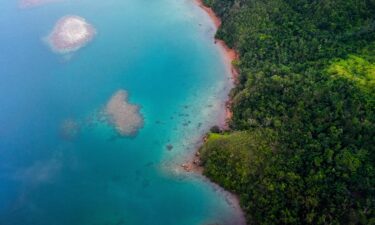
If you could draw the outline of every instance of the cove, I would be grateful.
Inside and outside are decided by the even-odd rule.
[[[241,216],[230,196],[199,175],[184,172],[180,167],[181,163],[194,153],[203,134],[225,116],[225,101],[231,87],[230,72],[221,51],[214,43],[215,26],[206,14],[191,1],[177,0],[108,0],[104,1],[82,0],[55,1],[29,8],[20,8],[16,1],[7,0],[0,3],[0,191],[0,224],[9,225],[166,225],[201,225],[216,224],[229,225],[242,224]],[[57,21],[67,15],[76,15],[86,19],[97,31],[90,43],[73,53],[57,54],[51,50],[45,40]],[[125,89],[129,103],[140,107],[143,123],[135,136],[122,137],[103,119],[102,110],[114,94]]]

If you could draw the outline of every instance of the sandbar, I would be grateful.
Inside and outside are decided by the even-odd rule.
[[[96,34],[96,29],[83,18],[78,16],[70,15],[62,18],[57,22],[54,28],[47,38],[47,41],[50,46],[55,52],[64,54],[65,53],[70,53],[76,51],[87,44],[87,43],[91,41]]]

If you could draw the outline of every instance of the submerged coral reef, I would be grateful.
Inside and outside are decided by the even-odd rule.
[[[121,136],[135,136],[139,129],[143,127],[144,121],[143,117],[140,113],[140,108],[138,105],[134,105],[128,102],[128,95],[127,91],[123,90],[119,90],[112,96],[106,106],[105,111],[109,118],[109,122],[113,125]]]

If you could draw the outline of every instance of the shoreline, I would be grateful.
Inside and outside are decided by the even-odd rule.
[[[214,43],[218,45],[223,52],[223,53],[228,64],[229,65],[232,79],[236,82],[239,74],[239,71],[233,66],[232,62],[235,60],[239,59],[239,55],[236,51],[236,50],[232,49],[222,40],[215,38],[215,42]],[[222,22],[221,20],[215,13],[212,9],[204,5],[203,0],[194,0],[197,5],[206,12],[213,22],[217,30],[221,26]]]
[[[226,43],[222,40],[214,38],[214,42],[220,49],[226,65],[228,66],[231,80],[233,85],[236,85],[238,81],[239,72],[232,63],[235,60],[239,60],[239,54],[233,49],[229,48]],[[201,164],[200,154],[199,149],[201,147],[196,147],[198,148],[194,154],[187,160],[180,165],[180,166],[185,172],[189,172],[196,173],[203,175],[203,168]],[[218,118],[218,123],[217,123],[221,130],[227,130],[229,129],[228,125],[228,121],[231,119],[233,114],[231,110],[232,99],[228,95],[228,99],[225,102],[225,116]],[[211,8],[204,5],[203,0],[194,0],[194,3],[199,7],[204,10],[213,22],[216,28],[216,32],[222,24],[221,20],[215,13]],[[207,140],[207,133],[201,139],[198,144],[198,146],[202,146]]]
[[[214,43],[219,46],[222,52],[223,57],[229,69],[230,74],[230,78],[232,79],[234,86],[238,81],[239,72],[232,63],[235,60],[239,59],[239,54],[233,49],[229,48],[226,43],[222,40],[214,38]],[[190,158],[180,165],[182,169],[186,172],[191,172],[201,174],[203,175],[203,168],[201,164],[200,156],[199,147],[198,147],[197,151]],[[204,5],[203,0],[194,0],[194,3],[199,7],[204,10],[213,22],[216,28],[216,32],[221,25],[222,21],[215,13],[211,8]],[[218,124],[221,130],[228,130],[228,122],[232,116],[232,112],[230,109],[232,102],[232,100],[229,96],[225,103],[225,118],[219,118]],[[207,141],[207,133],[201,139],[198,144],[198,146],[201,146]]]
[[[239,72],[237,68],[233,65],[233,61],[239,59],[239,55],[237,51],[233,49],[230,48],[225,42],[225,41],[215,38],[214,39],[214,43],[219,46],[219,47],[222,52],[224,59],[224,60],[228,67],[230,71],[230,78],[231,78],[234,85],[238,83]],[[216,28],[216,31],[221,26],[222,22],[221,20],[211,8],[204,5],[203,0],[194,0],[197,5],[207,13],[207,14],[213,22]],[[218,123],[223,130],[228,129],[228,122],[232,117],[232,113],[231,108],[232,100],[229,98],[225,103],[226,109],[224,121],[219,121],[219,123]]]
[[[207,140],[209,134],[205,134],[197,144],[197,149],[195,153],[188,159],[180,165],[180,168],[187,173],[192,173],[201,176],[205,179],[213,184],[217,188],[227,193],[226,198],[236,210],[239,217],[235,220],[238,220],[237,223],[246,224],[246,220],[244,212],[240,204],[240,200],[239,196],[231,192],[226,190],[219,185],[212,181],[207,177],[203,175],[204,167],[201,162],[200,153],[200,148]],[[230,74],[230,78],[232,81],[232,85],[236,85],[238,82],[239,72],[237,68],[233,65],[233,61],[239,59],[239,55],[237,51],[231,48],[222,40],[214,38],[214,42],[219,48],[223,57],[225,64],[228,66]],[[225,118],[218,118],[218,123],[221,130],[229,130],[228,122],[232,117],[233,114],[231,110],[232,100],[228,95],[228,99],[225,102]],[[222,24],[221,20],[211,8],[204,5],[203,0],[194,0],[195,4],[207,13],[207,14],[213,22],[217,31]]]

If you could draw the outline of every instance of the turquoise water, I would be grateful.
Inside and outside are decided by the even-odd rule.
[[[224,101],[230,87],[229,72],[219,48],[213,44],[214,26],[205,13],[190,1],[176,0],[107,0],[103,1],[85,0],[68,0],[26,9],[19,9],[15,0],[2,0],[0,4],[0,225],[117,225],[165,225],[242,224],[236,205],[227,194],[198,175],[183,172],[179,165],[192,155],[202,134],[223,117]],[[59,55],[52,52],[43,40],[52,29],[57,20],[65,15],[77,15],[83,17],[96,28],[98,34],[87,46],[70,55]],[[100,119],[99,113],[114,93],[121,89],[129,91],[131,103],[140,105],[145,124],[136,137],[129,138],[119,137],[109,125]],[[66,120],[73,121],[77,126],[76,133],[68,138],[62,134],[61,127]],[[170,144],[174,146],[170,152],[165,147]]]

